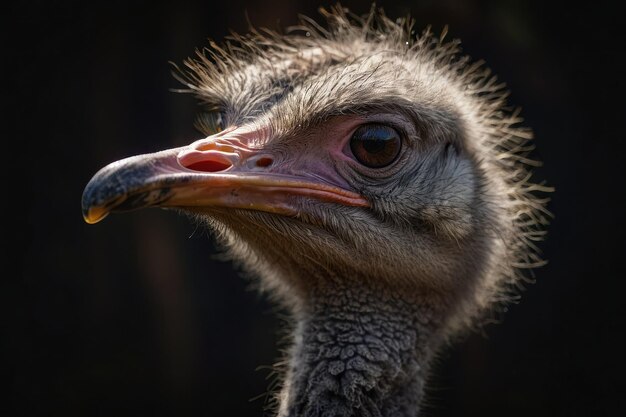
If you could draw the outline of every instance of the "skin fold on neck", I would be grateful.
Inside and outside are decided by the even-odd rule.
[[[298,312],[294,343],[288,372],[280,400],[279,417],[364,416],[396,417],[417,415],[428,366],[436,340],[434,316],[427,307],[403,294],[390,294],[388,289],[370,288],[362,285],[325,285],[314,289],[304,308]]]

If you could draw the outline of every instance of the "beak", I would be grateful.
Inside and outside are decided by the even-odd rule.
[[[247,209],[294,216],[298,214],[302,197],[349,206],[367,207],[370,203],[359,194],[325,180],[317,173],[310,175],[292,175],[279,171],[274,165],[272,156],[247,147],[240,142],[230,142],[210,137],[186,147],[132,157],[110,164],[98,172],[86,186],[82,199],[83,217],[88,224],[97,223],[111,212],[126,211],[154,206],[188,208],[213,207]]]

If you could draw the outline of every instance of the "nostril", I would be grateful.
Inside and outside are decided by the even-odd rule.
[[[210,160],[201,160],[186,166],[186,168],[197,171],[208,172],[216,172],[223,171],[227,169],[233,165],[224,161]]]
[[[263,158],[259,158],[256,162],[256,166],[259,167],[267,167],[271,165],[272,165],[273,161],[272,158],[268,157],[261,157]]]

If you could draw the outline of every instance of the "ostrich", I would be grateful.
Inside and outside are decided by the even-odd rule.
[[[155,206],[179,208],[210,228],[235,260],[259,279],[261,288],[290,311],[294,321],[292,342],[282,387],[276,394],[277,416],[417,416],[431,362],[438,350],[466,330],[476,327],[513,297],[524,279],[523,270],[542,265],[534,242],[541,239],[549,216],[543,199],[532,193],[550,190],[530,181],[529,159],[531,132],[520,126],[519,112],[506,106],[506,91],[482,64],[460,55],[458,41],[445,42],[427,30],[415,36],[411,19],[392,21],[377,9],[360,18],[339,7],[321,12],[327,21],[325,27],[303,16],[301,25],[285,35],[270,31],[252,29],[249,35],[233,35],[225,45],[212,44],[176,71],[177,77],[207,108],[198,125],[206,137],[187,146],[117,161],[100,170],[87,185],[82,199],[84,218],[89,223],[98,222],[109,213]]]

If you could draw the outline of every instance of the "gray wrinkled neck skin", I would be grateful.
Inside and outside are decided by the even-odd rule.
[[[429,359],[433,356],[431,349],[437,344],[432,329],[436,328],[427,309],[401,295],[392,295],[387,292],[355,285],[349,288],[327,287],[315,290],[306,307],[299,314],[295,340],[286,381],[282,395],[278,417],[300,417],[377,416],[392,417],[417,416]]]

